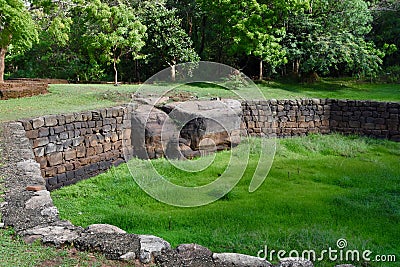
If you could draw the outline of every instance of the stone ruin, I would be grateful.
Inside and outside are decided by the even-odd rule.
[[[168,242],[155,236],[129,234],[112,225],[92,225],[85,229],[60,219],[47,189],[53,189],[73,183],[106,170],[111,166],[124,162],[124,155],[130,157],[155,158],[164,156],[174,158],[190,158],[206,153],[232,147],[239,143],[241,130],[253,136],[287,137],[318,133],[340,132],[347,134],[358,134],[400,141],[399,113],[400,103],[391,103],[368,101],[352,101],[325,99],[307,100],[279,100],[238,102],[233,100],[207,102],[195,101],[188,103],[163,103],[155,107],[151,100],[143,100],[133,105],[117,107],[79,113],[47,116],[3,124],[3,152],[7,161],[0,168],[5,177],[5,202],[1,203],[3,226],[12,226],[18,235],[28,242],[39,240],[43,243],[57,246],[74,245],[77,249],[101,252],[109,259],[130,260],[137,266],[152,264],[160,266],[273,266],[269,262],[252,256],[233,253],[214,253],[198,244],[183,244],[173,249]],[[284,258],[275,266],[313,266],[312,262],[302,259]]]
[[[18,79],[13,79],[7,80],[3,83],[0,84],[0,100],[6,100],[10,99],[17,98],[29,97],[42,94],[48,94],[48,84],[67,84],[68,82],[67,80],[57,79],[28,79],[20,78]]]
[[[5,185],[7,189],[1,208],[3,222],[2,227],[9,226],[14,227],[16,233],[29,243],[39,240],[44,244],[48,244],[60,247],[67,245],[72,245],[79,250],[103,253],[108,259],[128,261],[137,266],[149,266],[153,265],[170,267],[174,266],[215,267],[249,267],[254,266],[267,267],[274,266],[267,261],[253,256],[234,253],[214,253],[207,248],[196,244],[182,244],[173,249],[168,242],[158,237],[151,235],[143,235],[129,234],[115,226],[103,224],[95,224],[85,228],[74,225],[68,221],[64,221],[59,218],[58,209],[54,206],[49,192],[45,187],[46,183],[41,174],[40,164],[36,162],[34,154],[24,128],[21,123],[8,123],[3,130],[3,152],[8,158],[1,170],[5,175]],[[281,260],[277,266],[313,266],[312,262],[302,259],[295,259],[287,258]],[[210,130],[219,128],[204,127],[204,136],[213,136],[216,132]],[[184,119],[191,121],[191,116]],[[218,138],[215,144],[220,145]],[[206,120],[205,125],[209,125]]]
[[[128,128],[132,129],[131,136],[131,144],[132,150],[128,151],[130,155],[128,158],[135,156],[143,159],[165,157],[173,159],[191,159],[198,156],[235,147],[239,144],[241,139],[240,134],[242,113],[241,102],[234,100],[224,100],[222,101],[199,101],[175,102],[161,105],[156,109],[154,105],[140,104],[135,106],[130,114],[128,121]]]

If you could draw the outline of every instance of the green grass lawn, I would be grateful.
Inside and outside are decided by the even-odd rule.
[[[313,135],[308,137],[279,140],[278,150],[271,170],[264,184],[254,193],[248,193],[248,187],[259,157],[259,139],[249,139],[255,147],[251,150],[250,161],[243,178],[233,190],[221,199],[209,205],[195,208],[178,208],[161,203],[151,198],[137,186],[130,175],[126,163],[96,177],[62,189],[52,192],[53,199],[62,217],[84,227],[94,223],[107,223],[115,225],[132,233],[157,235],[165,239],[175,246],[181,243],[197,243],[205,246],[216,252],[236,252],[254,255],[266,245],[271,250],[300,250],[312,249],[320,251],[329,247],[336,248],[336,241],[344,237],[348,243],[348,249],[371,250],[374,256],[378,254],[395,254],[399,262],[400,240],[400,143],[351,136],[331,135]],[[207,183],[217,178],[224,170],[229,159],[230,151],[217,153],[215,162],[204,171],[195,173],[186,173],[175,168],[164,159],[149,161],[132,160],[132,165],[137,167],[133,173],[139,176],[148,171],[151,163],[168,179],[175,183],[190,186]],[[371,262],[362,266],[398,266],[398,262],[381,264]],[[333,262],[316,263],[316,266],[334,266]],[[242,149],[242,145],[235,149]]]
[[[71,84],[67,85],[50,85],[50,94],[20,99],[0,100],[0,122],[34,117],[51,114],[59,114],[69,112],[75,112],[113,106],[129,102],[132,94],[136,92],[140,86],[138,85],[124,85],[117,87],[110,85],[84,85]],[[295,98],[330,98],[353,99],[365,99],[385,101],[400,101],[400,84],[381,84],[359,83],[349,80],[326,79],[311,85],[285,82],[286,81],[258,84],[266,99],[274,98],[278,99]],[[235,98],[237,93],[247,92],[248,98],[259,98],[259,95],[251,89],[242,88],[232,91],[215,86],[211,86],[206,84],[198,84],[194,85],[187,85],[178,87],[172,94],[181,92],[206,99],[217,96],[224,98]],[[165,85],[153,85],[146,88],[145,94],[150,95],[157,95],[165,89]]]

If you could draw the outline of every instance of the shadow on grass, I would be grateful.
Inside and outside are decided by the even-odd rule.
[[[306,91],[316,91],[335,92],[339,93],[341,91],[352,90],[355,88],[351,85],[353,82],[346,81],[334,81],[324,80],[318,81],[314,83],[301,83],[288,79],[289,80],[280,79],[275,82],[261,83],[265,86],[272,87],[270,88],[280,89],[292,92],[299,93]]]
[[[186,84],[186,85],[197,88],[208,89],[212,88],[213,89],[218,89],[229,90],[229,89],[220,85],[212,83],[204,82],[192,82],[194,83],[190,83]]]

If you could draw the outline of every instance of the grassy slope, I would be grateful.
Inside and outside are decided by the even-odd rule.
[[[4,100],[0,101],[0,122],[33,117],[49,114],[56,114],[94,109],[102,107],[107,107],[129,102],[131,96],[139,87],[139,85],[127,85],[116,87],[109,85],[79,85],[72,84],[68,85],[50,85],[50,94],[20,99]],[[307,85],[278,82],[272,82],[258,85],[266,98],[275,98],[279,99],[308,97],[321,98],[365,99],[391,101],[400,101],[400,84],[360,84],[352,81],[340,80],[324,80],[320,82],[312,85]],[[245,89],[240,89],[234,92],[203,84],[194,86],[182,86],[176,90],[187,92],[200,98],[209,98],[213,96],[217,96],[225,98],[235,97],[235,93],[243,91]],[[146,89],[146,94],[156,94],[166,88],[160,85],[151,87]],[[251,99],[259,95],[250,91],[249,96]]]
[[[371,249],[375,254],[394,254],[400,251],[400,234],[398,227],[400,220],[400,171],[399,167],[400,144],[386,141],[331,135],[281,140],[274,163],[268,178],[259,190],[249,195],[247,189],[258,158],[258,153],[252,154],[245,176],[234,190],[222,199],[210,205],[197,208],[177,208],[160,203],[148,196],[133,182],[126,165],[121,166],[97,177],[54,192],[52,196],[63,217],[79,225],[86,226],[94,222],[114,224],[133,233],[148,234],[155,234],[164,238],[174,245],[181,243],[194,242],[204,245],[215,251],[240,252],[254,255],[267,244],[270,249],[300,250],[336,248],[336,239],[346,238],[349,244],[349,249]],[[217,155],[216,163],[203,172],[188,174],[175,169],[162,159],[153,161],[154,165],[167,177],[176,183],[188,185],[203,184],[215,179],[224,169],[230,152],[222,152]],[[146,166],[149,162],[133,161],[133,165],[142,166],[134,171],[136,176],[146,171]],[[334,266],[330,263],[316,266]],[[388,264],[371,266],[397,266]]]

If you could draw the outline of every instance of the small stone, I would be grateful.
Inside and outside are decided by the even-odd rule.
[[[284,258],[280,259],[280,261],[278,267],[314,267],[313,263],[307,259],[294,257],[287,257],[289,258]]]
[[[244,267],[268,267],[272,266],[268,261],[261,259],[257,257],[241,254],[233,253],[214,253],[213,256],[214,261],[216,266],[219,267],[231,266]]]
[[[53,204],[49,191],[45,190],[41,190],[43,191],[37,191],[34,196],[27,201],[26,200],[25,207],[27,209],[37,209],[43,207],[47,205],[51,205]]]
[[[153,257],[160,255],[163,251],[171,249],[171,248],[170,244],[166,241],[156,236],[150,235],[139,235],[140,241],[140,246],[141,248],[140,253],[140,257],[139,257],[141,262],[146,264],[151,262],[153,259]]]
[[[45,187],[44,187],[40,185],[30,185],[26,187],[26,190],[29,191],[36,191],[34,192],[38,191],[45,190]]]
[[[116,226],[107,224],[91,224],[93,225],[89,225],[85,230],[86,232],[95,233],[111,233],[109,234],[115,233],[124,234],[127,232],[121,229]]]
[[[133,260],[136,258],[136,254],[133,252],[129,252],[125,254],[120,257],[120,260],[128,261]]]
[[[5,224],[4,223],[0,223],[0,227],[1,229],[5,228]]]

